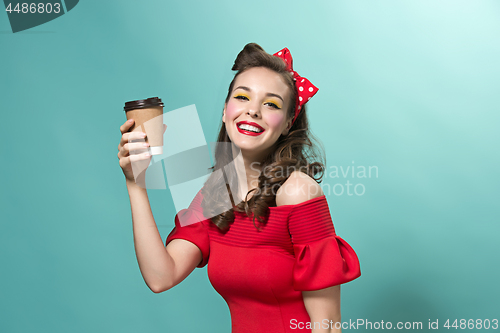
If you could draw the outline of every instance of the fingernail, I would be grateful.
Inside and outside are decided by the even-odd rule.
[[[128,121],[130,124],[133,120],[134,119],[129,119]]]

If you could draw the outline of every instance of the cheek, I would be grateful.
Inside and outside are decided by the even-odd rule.
[[[285,115],[282,113],[274,113],[276,114],[271,114],[266,118],[266,122],[271,128],[276,129],[280,127],[285,121]]]
[[[226,108],[226,119],[231,120],[237,117],[238,111],[237,105],[236,105],[230,101],[227,105]]]

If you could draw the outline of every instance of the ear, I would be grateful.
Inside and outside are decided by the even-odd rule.
[[[222,120],[225,124],[225,116],[227,103],[225,103],[224,106],[223,111],[223,115]]]
[[[287,123],[287,125],[283,131],[282,134],[284,136],[288,135],[288,133],[292,125],[292,123],[293,119],[290,119]]]

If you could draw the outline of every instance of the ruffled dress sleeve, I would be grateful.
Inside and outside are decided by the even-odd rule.
[[[210,246],[208,230],[205,224],[207,220],[203,215],[201,204],[202,198],[201,190],[200,190],[187,209],[183,209],[178,212],[175,217],[175,226],[167,237],[165,244],[166,245],[171,241],[175,239],[183,239],[189,241],[197,246],[202,251],[202,259],[200,263],[197,267],[204,267],[208,262],[210,250]]]
[[[295,260],[293,271],[293,288],[298,291],[308,291],[317,290],[345,283],[355,279],[361,275],[358,257],[352,247],[344,240],[336,235],[325,194],[300,204],[294,205],[290,212],[288,220],[288,226],[294,250]]]

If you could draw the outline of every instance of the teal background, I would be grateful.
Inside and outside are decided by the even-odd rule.
[[[229,1],[81,1],[71,12],[41,26],[13,35],[5,12],[0,14],[0,83],[2,116],[1,149],[0,332],[230,332],[230,317],[226,303],[211,287],[204,268],[195,270],[183,283],[164,293],[153,294],[144,283],[135,257],[129,199],[116,154],[125,101],[159,95],[166,102],[165,112],[195,103],[207,141],[215,140],[234,58],[247,42],[257,42],[271,54],[287,46],[293,55],[295,70],[319,87],[319,93],[308,103],[312,130],[325,146],[328,167],[377,166],[378,178],[345,177],[324,179],[326,184],[363,183],[366,192],[360,196],[327,194],[337,233],[351,244],[360,258],[362,277],[342,286],[342,321],[363,319],[375,322],[422,321],[426,332],[428,320],[465,319],[492,319],[500,317],[499,258],[499,165],[500,2],[481,0],[458,1],[400,0],[256,1],[244,3]],[[175,211],[169,189],[148,191],[151,205],[163,241],[172,228]]]

